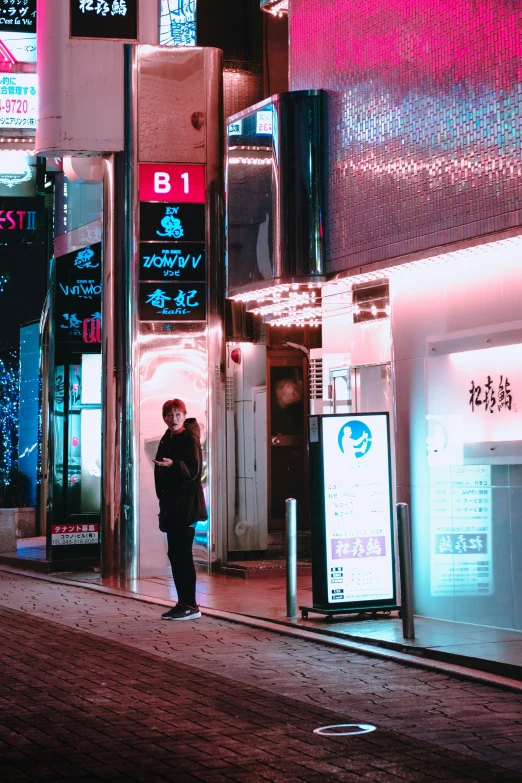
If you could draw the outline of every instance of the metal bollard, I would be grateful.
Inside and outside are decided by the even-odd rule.
[[[290,498],[285,501],[286,531],[286,616],[294,619],[297,615],[296,599],[297,585],[297,526],[296,499]]]
[[[400,575],[402,603],[401,610],[403,630],[403,637],[407,639],[415,639],[415,634],[414,628],[413,589],[412,556],[412,546],[411,527],[408,504],[403,503],[398,503],[397,508]]]

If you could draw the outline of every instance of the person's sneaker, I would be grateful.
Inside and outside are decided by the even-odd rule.
[[[201,617],[199,607],[190,607],[177,604],[176,606],[162,614],[162,619],[167,620],[187,620],[196,619]]]

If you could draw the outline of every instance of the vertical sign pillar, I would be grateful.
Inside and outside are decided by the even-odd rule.
[[[106,427],[111,433],[105,454],[107,497],[106,514],[102,552],[102,574],[125,577],[169,574],[164,537],[158,530],[158,505],[154,487],[153,458],[165,428],[160,411],[166,399],[181,398],[200,425],[203,456],[203,486],[210,514],[208,522],[198,524],[194,546],[195,559],[206,566],[220,559],[220,516],[224,511],[225,482],[219,476],[219,465],[224,465],[224,365],[223,312],[224,283],[221,52],[215,49],[126,46],[125,166],[125,228],[119,253],[117,235],[106,236],[113,249],[113,304],[106,302],[120,328],[113,330],[113,346],[106,346],[106,371],[110,377],[112,362],[126,374],[119,384],[107,385]],[[107,193],[114,209],[118,210],[117,177],[111,194]]]

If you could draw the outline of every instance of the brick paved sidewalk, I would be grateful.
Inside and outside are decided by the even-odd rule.
[[[349,720],[348,716],[312,706],[166,660],[114,641],[109,641],[10,609],[0,609],[0,626],[2,687],[0,693],[0,755],[4,782],[72,780],[76,783],[97,781],[207,781],[211,783],[270,781],[415,781],[505,781],[522,779],[519,774],[384,730],[353,738],[323,738],[312,733],[315,727]]]
[[[426,742],[522,773],[522,694],[443,674],[287,636],[204,615],[196,622],[168,623],[158,620],[163,607],[140,601],[96,592],[74,584],[60,584],[0,571],[0,605],[25,613],[29,617],[50,620],[61,628],[86,631],[108,641],[119,643],[201,672],[231,680],[239,685],[256,686],[277,697],[287,697],[300,703],[355,718],[359,722],[375,723],[380,729],[392,729],[407,737]]]

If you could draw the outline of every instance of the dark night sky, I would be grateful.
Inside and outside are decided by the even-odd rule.
[[[9,347],[19,348],[19,330],[21,325],[30,321],[39,320],[44,302],[46,290],[46,259],[45,244],[10,246],[0,245],[0,275],[9,275],[9,281],[5,284],[3,293],[0,294],[0,350],[4,350]]]

